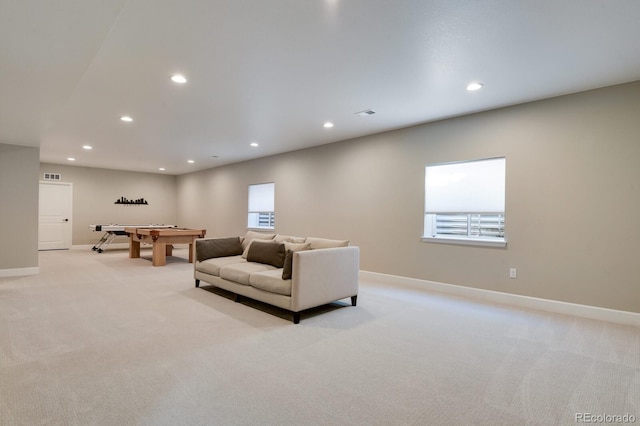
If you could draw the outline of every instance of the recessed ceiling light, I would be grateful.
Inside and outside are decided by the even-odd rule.
[[[187,80],[183,75],[179,74],[174,74],[171,78],[172,81],[176,83],[183,84],[187,82]]]
[[[478,82],[471,82],[466,86],[466,90],[471,91],[475,91],[481,89],[483,86],[483,84]]]
[[[249,145],[252,147],[257,147],[260,145],[256,142],[253,142]]]
[[[83,145],[82,148],[86,150],[91,150],[93,149],[92,146],[88,145]]]
[[[157,170],[161,171],[165,171],[165,168],[163,167],[161,167]]]
[[[325,122],[323,125],[324,128],[330,128],[334,127],[334,124],[330,122]]]
[[[125,122],[131,122],[133,121],[132,117],[128,116],[121,116],[120,119]]]
[[[188,160],[187,162],[191,164],[192,164],[196,161],[192,160]]]
[[[68,157],[67,160],[70,161],[75,161],[75,158],[72,157]]]

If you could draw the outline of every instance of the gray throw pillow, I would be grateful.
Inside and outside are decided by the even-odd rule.
[[[201,261],[212,258],[241,255],[243,250],[239,237],[231,237],[229,238],[215,238],[200,240],[196,240],[196,255],[197,261]]]
[[[292,267],[293,251],[291,250],[287,250],[285,259],[283,267],[282,279],[284,280],[291,279],[292,277]]]
[[[283,268],[285,257],[285,245],[272,242],[263,242],[255,239],[251,244],[247,256],[247,261],[268,264],[276,267],[277,268]]]

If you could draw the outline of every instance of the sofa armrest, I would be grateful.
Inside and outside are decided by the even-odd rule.
[[[311,250],[294,252],[293,257],[292,284],[291,297],[292,311],[297,312],[309,308],[318,306],[358,294],[359,254],[359,247],[355,246]]]

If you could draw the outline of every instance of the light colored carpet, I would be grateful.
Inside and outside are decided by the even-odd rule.
[[[348,300],[304,314],[299,325],[292,324],[288,313],[257,303],[234,303],[229,294],[211,288],[195,289],[185,249],[178,249],[165,267],[151,267],[149,250],[139,259],[128,259],[127,250],[109,250],[99,254],[85,248],[40,253],[40,275],[0,279],[0,425],[465,425],[574,424],[576,413],[634,415],[640,423],[640,332],[639,328],[554,314],[478,303],[439,294],[362,282],[357,308],[351,307]]]

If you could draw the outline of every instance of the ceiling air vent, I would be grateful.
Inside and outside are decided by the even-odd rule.
[[[375,111],[374,111],[370,109],[366,109],[368,110],[359,111],[361,112],[357,112],[354,114],[362,117],[364,117],[375,114]]]
[[[44,180],[53,181],[60,181],[61,179],[61,174],[57,173],[44,173],[43,178]]]

